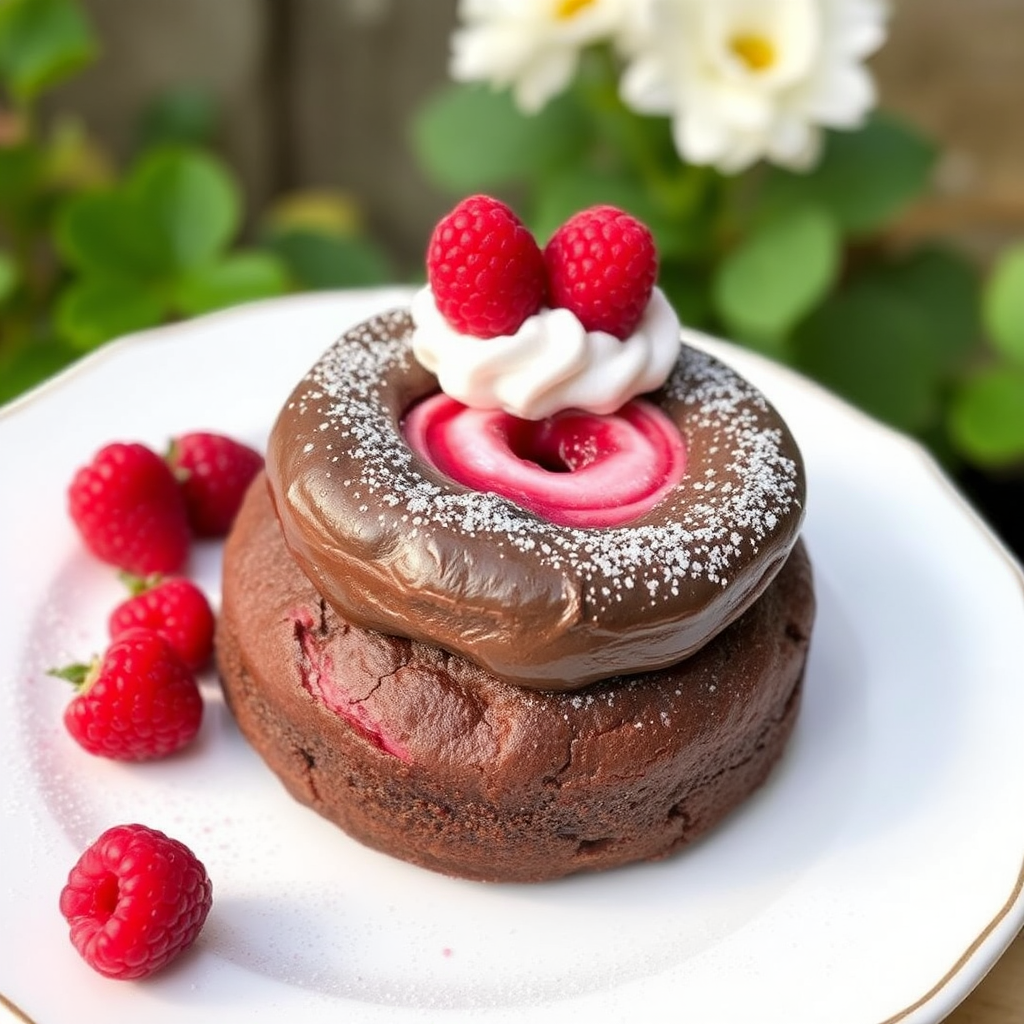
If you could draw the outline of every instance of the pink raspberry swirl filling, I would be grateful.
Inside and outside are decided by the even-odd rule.
[[[517,418],[502,410],[470,408],[440,392],[416,404],[406,415],[403,425],[404,438],[415,453],[448,477],[472,489],[500,494],[556,525],[576,527],[610,527],[626,525],[653,507],[681,482],[686,466],[686,447],[677,426],[657,407],[641,398],[631,400],[614,413],[601,415],[570,408],[538,422]]]

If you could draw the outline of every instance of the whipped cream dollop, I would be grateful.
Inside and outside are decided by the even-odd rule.
[[[566,308],[545,308],[526,319],[515,334],[482,339],[457,332],[439,312],[431,288],[425,287],[414,296],[411,309],[414,326],[412,349],[418,362],[437,377],[443,393],[473,409],[500,409],[521,419],[540,420],[570,408],[602,415],[614,412],[633,397],[657,389],[666,381],[678,357],[682,338],[679,319],[662,291],[656,287],[635,331],[624,340],[600,331],[587,332],[576,316]]]

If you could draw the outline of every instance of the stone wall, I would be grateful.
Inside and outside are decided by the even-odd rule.
[[[275,194],[303,185],[338,185],[354,193],[366,209],[371,229],[408,263],[418,252],[433,220],[449,201],[432,190],[415,167],[406,140],[408,115],[425,94],[444,82],[448,39],[457,0],[84,0],[103,43],[103,58],[55,99],[60,108],[75,110],[118,155],[127,154],[137,113],[155,95],[181,84],[201,85],[217,98],[223,117],[218,144],[245,183],[251,209],[259,210]],[[1024,0],[895,0],[890,41],[875,61],[884,104],[907,114],[948,148],[938,179],[939,200],[918,212],[908,231],[944,230],[967,236],[1024,236],[1024,132],[1020,128],[1024,99]]]

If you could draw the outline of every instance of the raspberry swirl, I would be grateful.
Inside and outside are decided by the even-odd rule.
[[[677,427],[653,405],[638,399],[628,403],[615,413],[603,416],[568,409],[541,421],[521,420],[499,410],[470,409],[441,393],[418,403],[404,420],[404,434],[413,450],[448,476],[473,489],[501,494],[554,523],[568,526],[601,527],[624,525],[654,506],[682,479],[685,466],[685,447]]]

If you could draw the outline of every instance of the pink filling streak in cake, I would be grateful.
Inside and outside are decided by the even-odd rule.
[[[443,394],[436,394],[415,405],[404,418],[403,430],[407,443],[419,456],[449,477],[476,490],[501,494],[555,524],[576,527],[609,527],[625,525],[650,509],[680,483],[686,468],[686,446],[675,424],[653,404],[636,398],[608,416],[569,409],[540,421],[521,420],[502,411],[471,409]]]
[[[372,745],[406,763],[411,763],[411,755],[402,745],[386,734],[361,701],[346,690],[337,679],[332,658],[317,642],[312,615],[303,609],[292,613],[295,635],[301,651],[301,681],[304,689],[329,710],[343,719]]]

